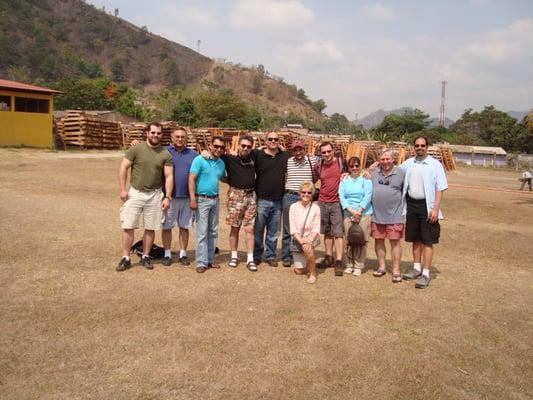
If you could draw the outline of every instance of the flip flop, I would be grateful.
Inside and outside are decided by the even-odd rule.
[[[402,282],[402,275],[400,274],[394,274],[393,272],[392,277],[392,283],[397,283]]]
[[[380,269],[376,269],[378,270],[374,271],[373,276],[376,277],[381,277],[385,275],[386,274],[386,270]]]

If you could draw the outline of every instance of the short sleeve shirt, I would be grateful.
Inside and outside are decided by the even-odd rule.
[[[373,209],[372,222],[379,224],[398,224],[404,222],[403,213],[403,190],[405,175],[405,171],[398,167],[393,167],[392,173],[387,176],[383,175],[380,168],[373,172],[371,177],[373,190],[372,195],[372,205]]]
[[[221,158],[225,164],[228,181],[229,186],[238,189],[254,189],[255,185],[255,161],[250,157],[243,159],[234,155],[223,155]]]
[[[190,170],[190,173],[196,175],[196,193],[211,196],[219,195],[219,180],[225,175],[225,165],[221,158],[216,159],[205,159],[200,155],[193,160]]]
[[[162,146],[150,147],[145,141],[128,149],[125,154],[125,158],[132,162],[130,184],[134,188],[141,191],[149,191],[159,189],[163,186],[164,178],[164,166],[173,166],[172,157],[166,148]]]

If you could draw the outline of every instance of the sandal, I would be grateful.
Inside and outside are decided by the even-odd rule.
[[[257,272],[257,266],[255,262],[252,261],[247,263],[247,269],[252,272]]]
[[[385,275],[386,274],[386,270],[382,269],[376,269],[378,270],[374,271],[373,276],[376,277],[381,277]]]
[[[229,267],[234,268],[236,268],[238,264],[238,262],[239,262],[237,258],[232,258],[229,263],[228,262]]]
[[[402,281],[402,276],[401,274],[397,274],[393,273],[392,276],[392,283],[398,283]]]

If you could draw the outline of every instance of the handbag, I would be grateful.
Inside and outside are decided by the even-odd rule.
[[[291,252],[296,253],[302,253],[303,249],[301,243],[296,240],[297,239],[291,238],[290,249]],[[308,217],[312,206],[312,204],[310,204],[309,209],[304,220],[304,222],[302,227],[301,234],[303,236],[306,223]],[[320,244],[320,237],[318,236],[313,240],[312,244],[314,248]]]

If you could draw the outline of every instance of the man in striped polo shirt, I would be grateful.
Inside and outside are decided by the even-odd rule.
[[[292,143],[291,147],[292,151],[292,156],[287,161],[287,167],[285,188],[282,204],[283,234],[282,241],[282,263],[284,267],[290,267],[292,264],[292,256],[290,250],[290,245],[291,237],[290,233],[289,214],[290,206],[299,200],[299,189],[302,182],[306,181],[310,181],[314,182],[313,175],[313,170],[317,162],[315,156],[306,156],[305,147],[305,143],[300,139],[295,139]]]

